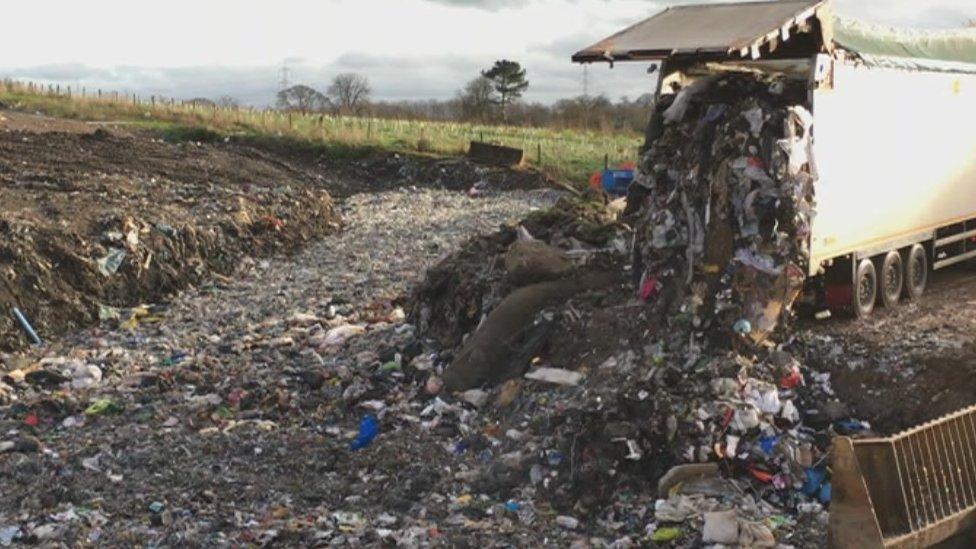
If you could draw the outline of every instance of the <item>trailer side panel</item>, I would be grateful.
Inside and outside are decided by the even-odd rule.
[[[936,228],[976,216],[976,76],[951,73],[926,72],[866,67],[836,61],[833,76],[833,89],[819,89],[814,92],[814,150],[819,176],[816,190],[817,214],[812,225],[810,274],[815,274],[824,261],[855,252],[881,248],[917,234],[933,233]]]

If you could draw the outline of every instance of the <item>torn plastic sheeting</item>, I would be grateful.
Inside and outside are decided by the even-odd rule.
[[[116,273],[121,266],[127,254],[124,248],[112,248],[106,255],[96,261],[100,273],[105,276],[110,276]]]

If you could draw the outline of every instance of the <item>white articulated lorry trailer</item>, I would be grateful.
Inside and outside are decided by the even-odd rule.
[[[822,282],[821,296],[828,306],[863,316],[871,313],[876,302],[891,306],[903,297],[918,298],[925,289],[929,271],[976,257],[976,29],[953,31],[899,31],[868,26],[835,18],[829,0],[800,0],[672,7],[573,55],[574,62],[654,61],[659,73],[657,94],[668,93],[672,82],[688,85],[693,80],[725,71],[754,71],[774,73],[807,82],[809,110],[813,113],[813,151],[818,178],[815,187],[816,213],[810,227],[808,275]]]

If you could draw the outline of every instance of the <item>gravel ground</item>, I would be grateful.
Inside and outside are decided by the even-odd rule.
[[[0,464],[0,545],[23,542],[110,545],[234,544],[271,541],[301,544],[367,539],[359,536],[429,536],[429,527],[406,526],[400,516],[422,500],[421,489],[395,477],[406,464],[395,459],[380,465],[347,448],[366,407],[383,416],[383,398],[400,406],[420,406],[396,395],[417,390],[397,367],[396,353],[421,352],[396,302],[431,264],[473,235],[519,220],[532,210],[551,205],[559,195],[548,190],[486,193],[474,198],[463,193],[410,188],[399,191],[350,196],[342,206],[345,228],[294,256],[243,262],[237,275],[182,294],[167,306],[117,311],[119,318],[57,341],[30,356],[7,356],[0,396]],[[380,533],[365,527],[365,500],[385,503],[395,487],[402,507],[369,519]]]
[[[360,304],[393,299],[403,294],[409,285],[419,281],[426,269],[442,256],[455,250],[465,240],[477,234],[496,230],[500,224],[517,222],[531,211],[552,205],[560,194],[551,190],[516,191],[471,198],[462,193],[426,189],[354,195],[341,208],[347,230],[334,238],[327,239],[312,247],[292,264],[281,270],[272,269],[271,280],[278,280],[283,275],[294,271],[296,285],[306,288],[304,295],[321,296],[324,290],[333,296]]]

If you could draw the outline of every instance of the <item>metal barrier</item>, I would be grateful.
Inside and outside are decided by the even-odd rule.
[[[888,438],[853,439],[848,437],[835,437],[833,444],[833,497],[830,514],[830,546],[835,547],[929,547],[972,529],[976,524],[976,405]]]

